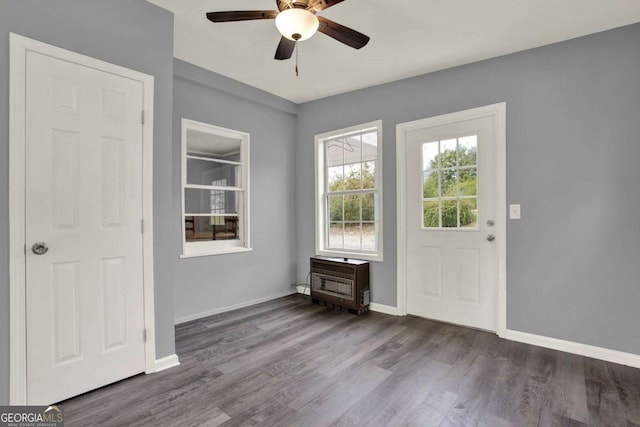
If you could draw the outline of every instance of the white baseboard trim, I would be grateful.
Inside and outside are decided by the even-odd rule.
[[[175,325],[179,324],[184,323],[202,318],[209,316],[226,312],[242,308],[284,297],[297,293],[294,289],[293,291],[277,294],[275,295],[257,299],[244,302],[230,306],[213,309],[208,311],[186,316],[181,317],[175,320]]]
[[[176,353],[168,356],[155,360],[155,372],[159,372],[180,365],[179,359]]]
[[[398,312],[396,307],[389,306],[382,304],[371,302],[369,308],[371,311],[378,312],[395,316],[398,316]],[[306,295],[310,295],[310,290],[308,286],[298,285],[297,288],[298,293]]]
[[[500,337],[506,339],[551,349],[575,354],[583,356],[602,360],[631,367],[640,368],[640,355],[584,344],[548,337],[517,331],[507,329]]]
[[[398,316],[398,312],[397,307],[390,306],[373,302],[371,302],[368,308],[372,311],[386,314],[396,316]]]

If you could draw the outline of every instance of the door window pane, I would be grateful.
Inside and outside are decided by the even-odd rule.
[[[422,147],[423,187],[423,228],[477,228],[477,217],[478,213],[477,204],[478,189],[477,176],[477,134],[463,137],[423,143]]]
[[[460,227],[465,228],[477,228],[477,198],[471,198],[467,199],[460,199]]]
[[[423,226],[426,228],[440,228],[440,220],[439,201],[423,201]]]
[[[441,205],[441,223],[443,228],[458,228],[458,200],[442,200]]]
[[[466,196],[477,196],[477,171],[475,167],[474,168],[462,169],[459,172],[459,195],[463,197]]]

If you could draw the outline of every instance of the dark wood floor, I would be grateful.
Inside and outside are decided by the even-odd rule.
[[[493,334],[413,317],[396,317],[375,313],[358,316],[315,305],[297,295],[179,325],[176,329],[177,347],[181,366],[155,374],[137,376],[62,403],[67,426],[224,426],[247,425],[278,426],[577,426],[583,425],[622,426],[640,426],[640,370],[500,339]]]

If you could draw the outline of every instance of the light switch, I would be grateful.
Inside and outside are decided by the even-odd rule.
[[[521,209],[520,204],[510,204],[509,209],[509,215],[510,219],[521,219]]]

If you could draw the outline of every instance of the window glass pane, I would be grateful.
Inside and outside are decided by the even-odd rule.
[[[438,180],[439,174],[437,170],[429,172],[424,172],[423,187],[423,198],[433,198],[439,196],[439,185]]]
[[[336,166],[328,168],[328,176],[329,190],[330,192],[335,191],[344,191],[344,168],[341,164],[340,166]]]
[[[184,220],[186,241],[190,242],[199,241],[224,240],[234,240],[239,239],[241,224],[237,216],[185,216]]]
[[[468,169],[461,169],[459,172],[460,177],[459,180],[459,186],[460,196],[477,196],[477,173],[476,168],[470,168]]]
[[[185,214],[203,214],[207,213],[226,214],[238,214],[242,198],[239,192],[231,190],[212,190],[185,188]]]
[[[325,150],[325,157],[327,169],[327,176],[329,187],[328,191],[340,191],[344,190],[344,158],[343,145],[340,141],[332,140],[327,142]]]
[[[338,223],[331,223],[329,227],[328,246],[329,248],[340,249],[344,249],[343,232],[343,226],[345,225],[342,222]]]
[[[344,197],[344,213],[345,221],[355,221],[359,222],[361,219],[361,195],[349,195]]]
[[[358,223],[345,223],[344,242],[344,249],[359,250],[361,249],[361,239],[362,235],[361,230],[361,225]]]
[[[361,162],[356,164],[351,164],[345,165],[345,190],[357,190],[362,188],[361,175]]]
[[[441,214],[442,220],[441,218],[443,228],[458,228],[458,210],[457,206],[458,204],[457,200],[443,200],[442,203]]]
[[[423,201],[423,226],[426,228],[436,228],[440,227],[439,202],[436,200],[432,201]]]
[[[372,189],[376,187],[375,177],[376,169],[376,161],[370,161],[362,163],[362,171],[363,189]]]
[[[369,160],[377,157],[377,132],[375,129],[374,131],[363,133],[361,138],[363,145],[363,160]]]
[[[328,196],[329,202],[329,218],[330,222],[342,222],[344,218],[343,213],[343,196],[341,195],[339,196]]]
[[[362,250],[372,251],[376,250],[376,226],[374,222],[370,223],[362,223]]]
[[[458,142],[459,158],[459,162],[460,166],[468,166],[475,165],[477,161],[476,157],[477,153],[477,136],[475,135],[459,138]]]
[[[240,161],[240,156],[241,140],[212,133],[208,133],[195,130],[189,128],[186,135],[187,139],[186,144],[187,154],[206,158],[235,161]]]
[[[236,187],[240,187],[240,166],[220,163],[197,159],[187,158],[187,184],[202,185],[212,185],[213,181],[225,180],[227,186]]]
[[[344,164],[360,164],[362,161],[362,144],[360,139],[360,135],[355,135],[357,136],[345,137],[340,139],[342,142],[344,151]]]
[[[375,197],[374,193],[366,193],[362,195],[362,221],[375,221]]]
[[[476,197],[471,199],[460,199],[460,228],[477,228],[477,201]]]

